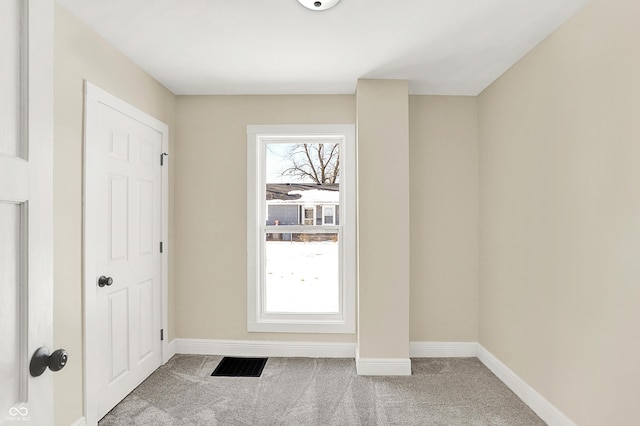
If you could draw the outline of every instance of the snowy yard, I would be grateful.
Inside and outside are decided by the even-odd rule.
[[[266,308],[268,312],[339,312],[339,257],[338,243],[330,241],[310,242],[266,241],[266,266],[265,270],[266,296]]]

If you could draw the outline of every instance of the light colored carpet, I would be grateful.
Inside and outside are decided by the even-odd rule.
[[[403,377],[364,377],[355,375],[355,361],[349,359],[269,358],[261,378],[210,377],[222,356],[177,355],[155,372],[100,421],[100,426],[117,425],[336,425],[545,425],[533,412],[476,358],[462,358],[412,359],[412,375]]]

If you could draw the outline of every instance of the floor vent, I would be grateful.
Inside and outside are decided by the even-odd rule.
[[[224,357],[210,376],[244,377],[260,377],[268,358],[246,358]]]

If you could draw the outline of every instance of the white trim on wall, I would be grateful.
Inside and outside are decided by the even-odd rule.
[[[476,357],[477,351],[477,342],[410,342],[409,349],[409,356],[412,358],[457,358]]]
[[[358,375],[365,376],[411,376],[411,362],[410,358],[364,358],[356,357],[356,370]]]
[[[176,354],[192,354],[234,356],[262,356],[285,357],[309,357],[340,358],[354,358],[356,343],[295,342],[269,341],[212,340],[204,339],[174,339]]]
[[[167,355],[170,359],[174,354],[199,354],[206,355],[239,356],[321,357],[334,358],[356,358],[356,343],[308,342],[264,341],[232,340],[193,339],[183,339],[177,338],[168,343]],[[450,358],[463,357],[476,357],[477,342],[411,342],[409,350],[410,357],[421,358],[444,357]]]
[[[169,131],[168,125],[164,124],[166,133],[163,134],[162,142],[161,181],[162,188],[161,195],[162,239],[163,249],[161,254],[162,260],[161,308],[162,312],[161,322],[163,333],[163,339],[161,343],[162,351],[162,364],[166,363],[171,357],[170,351],[168,345],[168,335],[169,331],[168,316],[168,306],[169,260],[169,254],[172,247],[169,237],[169,170],[170,166]]]
[[[71,424],[70,426],[86,426],[86,418],[83,416]]]
[[[479,360],[503,382],[545,422],[551,426],[575,426],[575,423],[541,395],[497,358],[481,345],[477,343],[477,356]]]

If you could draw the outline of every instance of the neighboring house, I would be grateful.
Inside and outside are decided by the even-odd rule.
[[[339,184],[286,183],[266,184],[267,221],[265,225],[276,225],[289,226],[293,225],[316,226],[339,225]],[[267,237],[271,240],[284,240],[288,241],[301,239],[306,241],[309,236],[308,234],[296,234],[286,233],[278,234],[274,233]],[[326,237],[322,238],[320,233],[315,239],[326,240]],[[301,235],[306,235],[306,238]]]
[[[339,225],[339,184],[306,184],[286,183],[284,184],[267,184],[266,192],[267,214],[267,225]]]

